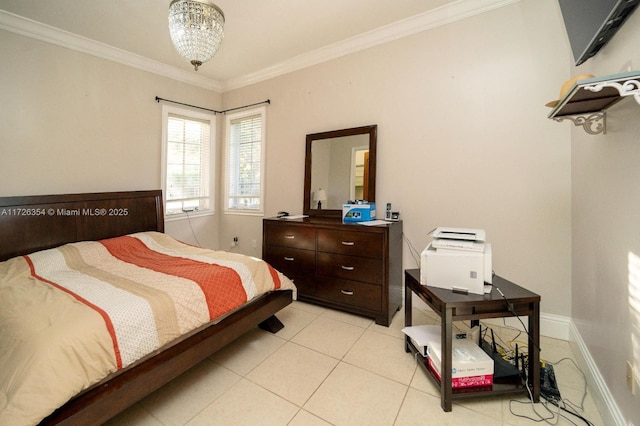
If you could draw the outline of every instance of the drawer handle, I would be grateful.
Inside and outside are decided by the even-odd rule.
[[[345,290],[341,290],[341,293],[345,295],[352,296],[354,295],[354,292],[353,291]]]
[[[341,241],[342,245],[349,246],[353,246],[356,244],[352,241]]]
[[[295,239],[295,235],[293,235],[287,234],[289,235],[285,235],[284,238],[287,239]]]
[[[285,255],[284,260],[287,261],[293,261],[296,259],[293,257],[286,257]]]
[[[344,270],[348,271],[352,271],[356,268],[352,266],[347,266],[343,265],[340,267]]]

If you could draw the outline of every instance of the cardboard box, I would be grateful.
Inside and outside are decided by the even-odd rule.
[[[477,376],[458,377],[452,378],[452,389],[472,387],[491,386],[493,383],[493,375],[479,375]],[[441,381],[441,374],[439,370],[436,365],[430,357],[428,360],[428,364],[431,369],[434,373],[437,379]]]
[[[490,376],[492,384],[494,369],[494,363],[492,358],[482,350],[479,346],[469,339],[454,339],[452,342],[452,378],[476,377],[483,376]],[[439,374],[441,373],[441,345],[438,340],[427,345],[427,354],[433,365],[433,369]]]
[[[453,347],[452,358],[453,363],[452,378],[452,388],[460,388],[478,386],[489,386],[493,384],[493,361],[472,339],[458,339],[453,337],[452,343]],[[441,380],[441,331],[441,327],[436,325],[422,325],[402,328],[402,331],[410,338],[411,342],[421,356],[427,358],[427,363],[438,379]],[[478,358],[478,363],[474,365],[474,358]]]
[[[376,210],[375,203],[367,203],[365,204],[343,204],[342,209],[342,221],[346,223],[353,222],[361,222],[375,220],[376,218]]]

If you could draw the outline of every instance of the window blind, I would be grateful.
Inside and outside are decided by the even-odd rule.
[[[236,119],[230,121],[230,134],[228,160],[229,161],[228,192],[228,209],[239,209],[256,210],[260,209],[261,193],[262,136],[262,115],[258,114]]]
[[[174,214],[196,210],[205,210],[210,208],[210,167],[209,160],[211,156],[210,124],[208,121],[185,117],[169,113],[167,127],[167,153],[166,176],[166,188],[167,214]]]

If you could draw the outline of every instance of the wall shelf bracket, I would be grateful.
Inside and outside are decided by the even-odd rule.
[[[629,72],[584,79],[576,81],[560,99],[547,117],[559,122],[567,119],[571,120],[575,126],[582,126],[587,133],[591,135],[606,134],[606,110],[621,100],[631,96],[640,104],[640,71],[631,71]]]
[[[613,81],[607,81],[599,83],[593,85],[585,86],[584,89],[593,92],[600,92],[603,88],[607,87],[611,87],[617,90],[621,97],[633,96],[637,103],[640,104],[640,81],[636,80],[627,80],[621,83]]]
[[[570,120],[576,126],[582,126],[586,133],[591,135],[606,134],[606,111],[601,111],[587,115],[554,117],[554,121],[561,122],[565,120]]]

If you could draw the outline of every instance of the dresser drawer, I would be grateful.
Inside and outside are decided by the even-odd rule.
[[[341,304],[369,310],[379,311],[381,307],[382,290],[380,286],[342,279],[325,277],[317,277],[317,297],[333,302]]]
[[[266,262],[292,280],[298,289],[299,294],[311,295],[315,294],[315,251],[303,250],[285,247],[273,246],[269,246],[263,257]]]
[[[304,275],[308,273],[314,274],[315,268],[315,251],[304,250],[286,247],[274,246],[269,246],[265,254],[264,258],[271,266],[288,276],[299,275]]]
[[[385,226],[366,226],[342,223],[339,218],[323,217],[310,217],[302,219],[288,220],[277,218],[264,218],[263,223],[263,234],[262,253],[265,260],[292,280],[298,289],[297,294],[299,300],[374,318],[377,324],[388,326],[392,317],[402,305],[402,221],[393,222]]]
[[[318,275],[321,275],[382,285],[383,271],[381,259],[342,255],[330,253],[318,252],[317,261],[317,267]]]
[[[290,247],[309,250],[315,250],[315,229],[301,226],[288,225],[279,225],[270,224],[266,227],[264,237],[269,245],[274,245]]]
[[[382,234],[376,234],[368,232],[344,231],[319,229],[317,237],[318,251],[376,258],[383,258],[382,248],[383,238]]]

